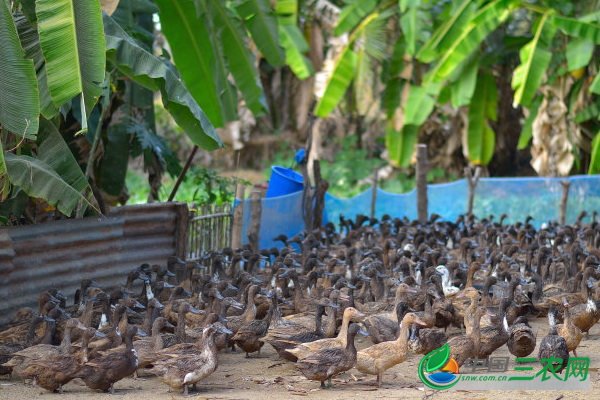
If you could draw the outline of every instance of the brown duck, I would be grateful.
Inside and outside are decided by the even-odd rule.
[[[408,352],[407,347],[409,329],[412,323],[424,326],[428,325],[423,321],[414,313],[407,313],[402,320],[398,339],[373,345],[357,353],[356,369],[363,374],[377,375],[377,382],[380,387],[382,383],[382,374],[388,369],[406,360]]]
[[[508,349],[511,354],[517,357],[525,357],[532,353],[535,349],[536,343],[536,336],[526,317],[524,316],[520,316],[516,320],[510,330],[509,338],[507,344]]]
[[[296,365],[306,378],[320,382],[321,388],[325,388],[324,381],[329,380],[329,386],[331,386],[331,378],[342,372],[349,370],[355,365],[357,358],[357,351],[355,347],[354,340],[360,329],[357,324],[352,324],[347,330],[346,335],[345,346],[324,347],[299,360]]]
[[[89,388],[98,390],[108,391],[114,395],[114,383],[126,377],[131,375],[137,370],[138,364],[138,358],[132,340],[134,335],[145,336],[145,334],[133,325],[129,325],[124,333],[125,349],[120,351],[112,352],[85,363],[75,376],[82,379]]]

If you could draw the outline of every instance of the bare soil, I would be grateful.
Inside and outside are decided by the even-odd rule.
[[[302,398],[321,399],[468,399],[472,400],[537,399],[565,400],[576,399],[600,399],[600,378],[598,372],[600,365],[600,326],[596,325],[591,329],[589,339],[584,338],[577,349],[579,357],[590,357],[591,391],[439,391],[425,390],[417,375],[417,367],[422,356],[411,356],[407,361],[392,368],[384,374],[384,384],[380,389],[374,384],[375,377],[363,375],[353,369],[333,379],[334,388],[325,390],[319,389],[319,383],[307,380],[291,363],[280,359],[267,343],[263,348],[260,359],[255,354],[248,360],[241,351],[219,354],[219,366],[216,372],[197,385],[200,392],[193,392],[186,398],[195,399],[261,399],[298,399]],[[136,380],[128,378],[114,384],[117,394],[113,396],[88,389],[80,382],[74,381],[65,386],[63,395],[54,394],[20,381],[9,381],[7,377],[0,379],[0,399],[32,399],[49,400],[53,399],[70,400],[85,398],[97,399],[106,398],[115,399],[156,400],[184,398],[180,392],[168,392],[168,387],[153,376],[149,375]],[[547,319],[534,319],[532,325],[537,335],[537,346],[547,332]],[[504,346],[495,352],[493,356],[510,356],[511,362],[507,373],[514,373],[514,358]],[[360,337],[358,347],[363,348],[371,344],[370,339]],[[531,356],[538,355],[536,350]]]

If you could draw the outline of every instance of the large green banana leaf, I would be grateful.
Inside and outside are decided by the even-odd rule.
[[[236,6],[236,10],[244,20],[244,24],[249,31],[255,44],[271,65],[276,66],[281,66],[285,63],[284,53],[279,43],[278,32],[278,25],[277,16],[271,8],[270,0],[239,0]]]
[[[404,125],[400,131],[395,130],[391,122],[389,122],[386,131],[386,147],[388,151],[390,160],[395,166],[404,167],[408,167],[410,164],[419,132],[419,127],[414,125]]]
[[[426,75],[424,85],[433,82],[444,82],[454,71],[474,50],[478,49],[484,39],[502,23],[508,18],[515,6],[515,0],[496,0],[489,3],[475,14],[470,21],[461,31],[457,38],[446,48],[433,68]]]
[[[286,63],[298,78],[303,80],[312,75],[314,71],[312,63],[303,53],[307,53],[309,50],[309,46],[296,24],[279,23],[279,31],[281,43],[285,50],[286,58]]]
[[[417,54],[417,58],[422,62],[427,63],[434,61],[437,55],[448,49],[460,36],[471,20],[477,9],[477,5],[471,0],[462,0],[456,11],[450,16],[448,20],[437,29],[427,43],[421,48]]]
[[[81,193],[68,183],[44,161],[25,155],[18,156],[11,153],[5,152],[4,155],[9,178],[12,184],[19,186],[31,197],[42,198],[46,200],[50,206],[55,207],[65,215],[70,215],[77,206],[78,202],[82,200],[89,205],[91,205]]]
[[[126,120],[126,116],[130,107],[128,104],[124,104],[113,114],[112,119],[107,128],[107,140],[105,156],[101,167],[100,178],[100,187],[108,194],[114,196],[118,196],[121,192],[125,182],[130,150],[130,141],[131,135],[128,131],[128,125]]]
[[[568,68],[569,71],[573,71],[588,65],[593,55],[595,47],[594,42],[587,39],[578,38],[572,39],[567,43],[565,54]]]
[[[244,30],[241,22],[227,7],[221,0],[206,0],[208,10],[212,19],[216,25],[220,27],[220,36],[223,47],[222,48],[228,62],[229,70],[248,107],[255,116],[263,113],[268,109],[262,88],[255,65],[254,57],[247,47],[246,40],[247,36]]]
[[[40,123],[40,127],[37,140],[37,159],[45,163],[63,179],[70,186],[80,193],[84,192],[89,186],[84,174],[69,147],[56,127],[51,121],[41,118]]]
[[[495,143],[495,134],[489,125],[488,120],[496,121],[497,117],[496,109],[497,105],[497,89],[494,78],[488,71],[478,77],[474,98],[477,100],[472,102],[469,108],[467,137],[469,157],[470,161],[476,165],[487,165],[493,156]]]
[[[15,22],[21,43],[25,51],[26,57],[33,60],[36,71],[39,95],[40,109],[41,113],[46,119],[50,119],[57,115],[58,109],[53,102],[48,89],[46,69],[45,63],[39,41],[38,32],[28,21],[24,15],[19,15],[15,18]]]
[[[377,0],[350,0],[347,5],[342,8],[336,27],[334,29],[334,35],[338,36],[349,31],[358,25],[364,18],[366,16],[374,10],[377,4]]]
[[[385,92],[383,98],[383,105],[386,112],[387,119],[391,119],[396,109],[400,104],[401,83],[403,82],[401,75],[404,68],[404,60],[403,58],[405,50],[405,44],[403,38],[399,37],[395,43],[393,52],[389,64],[387,72],[387,83],[385,87]]]
[[[81,93],[85,107],[85,113],[88,117],[102,92],[99,84],[104,81],[105,73],[105,46],[100,1],[48,0],[37,0],[36,5],[40,43],[46,64],[48,87],[54,104],[59,107]],[[86,125],[86,118],[81,118],[85,129]]]
[[[555,15],[553,19],[554,25],[567,34],[571,36],[590,40],[597,44],[600,44],[600,25],[596,23],[593,23],[567,17]]]
[[[533,123],[538,114],[539,108],[543,100],[543,96],[539,96],[533,101],[532,105],[529,109],[529,114],[523,124],[517,145],[517,149],[521,150],[526,148],[533,134]]]
[[[316,107],[316,115],[323,118],[330,114],[342,98],[354,77],[355,72],[358,60],[356,55],[348,45],[338,57],[333,71],[322,97],[319,101]]]
[[[441,84],[433,83],[426,86],[417,86],[411,85],[409,94],[405,104],[405,124],[419,126],[423,124],[435,107],[436,98],[441,88]]]
[[[589,166],[588,174],[600,174],[600,133],[597,133],[595,137],[592,142],[592,147],[591,158]]]
[[[426,22],[422,12],[419,8],[421,1],[419,0],[413,0],[408,2],[401,2],[400,7],[403,14],[400,18],[400,26],[403,32],[406,43],[406,54],[412,57],[417,53],[417,39],[422,38],[422,28],[424,23]]]
[[[21,46],[12,15],[5,1],[0,1],[0,124],[7,130],[15,134],[29,138],[34,138],[38,130],[40,109],[34,64],[32,60],[25,57],[25,52]]]
[[[468,105],[471,101],[476,85],[479,66],[480,54],[479,52],[475,52],[463,62],[463,67],[456,70],[459,74],[455,82],[452,83],[451,90],[451,102],[453,107],[457,108]]]
[[[515,91],[513,103],[514,107],[519,104],[530,108],[533,99],[541,82],[552,57],[552,53],[547,48],[547,44],[551,41],[554,36],[556,29],[552,23],[552,10],[548,10],[541,18],[537,26],[533,39],[521,49],[520,54],[521,63],[514,71],[512,82],[512,86]]]
[[[207,29],[211,28],[202,17],[198,18],[194,4],[190,1],[170,0],[157,0],[160,10],[161,29],[169,42],[173,58],[189,91],[215,127],[220,127],[224,126],[223,106],[218,96],[215,81],[216,75],[213,48]],[[221,79],[226,79],[221,75]]]
[[[161,92],[164,107],[173,117],[176,123],[182,127],[193,143],[207,150],[213,150],[224,146],[210,121],[178,76],[167,64],[143,49],[112,20],[108,15],[104,14],[103,16],[106,39],[107,59],[117,66],[121,72],[148,89]]]

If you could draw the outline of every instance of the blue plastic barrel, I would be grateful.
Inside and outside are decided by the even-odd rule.
[[[281,196],[299,191],[303,189],[303,179],[302,175],[289,168],[287,168],[280,166],[271,166],[272,171],[265,198]]]

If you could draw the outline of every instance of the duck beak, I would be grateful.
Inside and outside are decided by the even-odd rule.
[[[189,312],[192,312],[194,314],[201,314],[201,312],[197,309],[194,307],[190,305]]]
[[[146,307],[137,301],[134,301],[136,302],[132,305],[136,308],[140,310],[145,310],[146,308]]]
[[[165,276],[170,277],[174,277],[177,275],[172,272],[168,270],[166,270],[165,275]]]
[[[336,304],[330,301],[328,304],[328,306],[333,308],[335,309],[339,309],[340,307]]]
[[[411,288],[407,288],[405,291],[409,293],[418,293],[418,290]]]
[[[96,331],[94,335],[96,337],[102,339],[102,338],[106,338],[106,335],[103,333],[97,330]]]
[[[358,318],[364,318],[365,316],[365,314],[359,311],[358,310],[355,314],[355,317]]]
[[[86,326],[82,324],[79,320],[75,319],[76,321],[76,328],[80,329],[81,330],[86,330],[87,328]]]
[[[124,288],[122,289],[124,294],[129,295],[134,294],[134,292],[126,288]]]
[[[228,283],[228,289],[233,290],[238,290],[238,288],[230,283]]]
[[[167,282],[163,282],[163,289],[167,289],[174,288],[175,286],[168,283]]]
[[[223,326],[221,326],[217,328],[217,332],[223,334],[233,334],[233,332],[225,327]]]
[[[339,298],[340,300],[345,301],[349,301],[350,299],[351,298],[347,295],[343,293],[340,293]]]
[[[60,300],[55,297],[56,296],[50,295],[50,297],[49,301],[51,301],[57,304],[57,305],[60,304]]]
[[[356,288],[356,286],[349,283],[347,283],[346,286],[349,289],[355,290]]]
[[[60,309],[59,309],[60,311],[60,317],[64,319],[67,319],[72,317],[64,310]]]
[[[243,304],[238,302],[235,302],[231,304],[231,308],[232,307],[236,309],[240,310],[244,308],[244,305]]]
[[[128,307],[126,307],[125,310],[126,313],[132,315],[136,315],[137,313],[135,311]]]
[[[175,328],[175,326],[171,323],[167,321],[166,322],[165,327],[168,328],[173,329],[171,328]]]
[[[495,313],[491,312],[492,311],[486,309],[486,310],[485,314],[491,317],[495,317],[496,315]]]
[[[91,279],[90,286],[98,288],[101,288],[101,286],[96,282],[92,280]]]
[[[219,300],[223,300],[224,298],[220,292],[218,291],[216,291],[215,296],[215,298]]]
[[[155,308],[160,309],[158,310],[163,309],[164,309],[165,306],[157,300],[155,302]]]
[[[219,320],[218,321],[225,324],[229,321],[227,319],[219,316]]]
[[[423,321],[421,319],[417,319],[413,322],[422,326],[427,326],[427,324]]]
[[[142,337],[146,337],[148,336],[145,332],[138,328],[137,329],[136,335]]]
[[[43,321],[46,322],[55,322],[55,320],[44,315],[43,317]]]
[[[358,333],[364,336],[370,336],[370,334],[368,332],[361,328],[362,329],[359,329]]]
[[[456,296],[457,299],[466,297],[466,296],[465,292],[462,292],[457,295]]]

